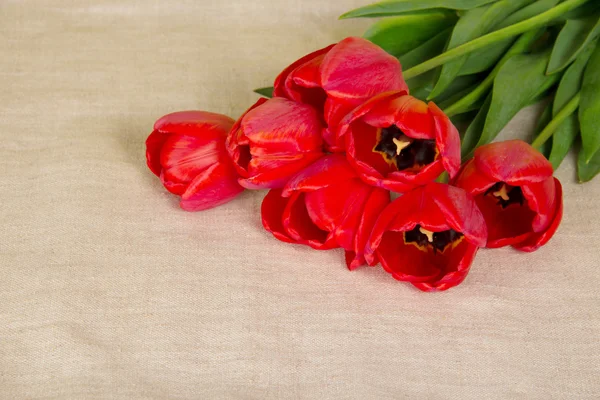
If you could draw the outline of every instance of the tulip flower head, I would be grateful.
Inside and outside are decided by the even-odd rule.
[[[346,250],[346,261],[349,269],[354,269],[364,264],[364,249],[372,228],[379,214],[390,201],[390,195],[388,191],[365,184],[350,166],[342,154],[332,154],[322,158],[292,178],[283,190],[277,189],[271,190],[264,199],[262,206],[262,218],[264,227],[278,239],[286,242],[304,244],[320,250],[342,247]]]
[[[561,221],[563,209],[562,198],[562,188],[560,182],[552,176],[553,172],[551,163],[540,153],[530,145],[520,140],[511,140],[482,146],[476,149],[474,157],[464,165],[454,184],[464,189],[473,195],[486,220],[489,233],[488,247],[495,248],[510,245],[524,251],[533,251],[543,245],[552,237]]]
[[[146,152],[147,164],[151,171],[160,178],[166,189],[175,194],[181,196],[180,206],[187,211],[198,211],[214,207],[232,200],[244,190],[237,182],[238,176],[225,148],[225,139],[234,122],[231,118],[223,115],[201,111],[184,111],[169,114],[161,118],[155,123],[153,132],[148,137],[146,143]]]
[[[281,188],[286,184],[289,178],[324,155],[323,144],[321,133],[323,126],[322,119],[314,108],[308,105],[283,98],[274,98],[269,100],[261,99],[253,106],[236,122],[227,138],[227,149],[241,178],[238,183],[249,189]]]
[[[379,47],[365,39],[354,37],[349,37],[335,44],[312,53],[298,60],[285,69],[277,78],[274,85],[274,95],[311,105],[323,115],[326,123],[323,136],[330,151],[339,152],[344,150],[344,144],[337,135],[338,123],[353,109],[378,94],[389,91],[402,90],[408,92],[408,88],[403,78],[399,61]]]
[[[425,291],[445,290],[462,282],[467,275],[478,248],[485,245],[487,234],[485,222],[472,197],[460,188],[438,183],[431,183],[402,195],[387,206],[380,215],[373,229],[365,250],[365,258],[370,265],[378,261],[397,280],[410,282],[419,289]]]
[[[345,137],[348,160],[359,171],[361,176],[367,183],[401,193],[405,192],[433,181],[446,170],[451,176],[456,174],[460,166],[460,140],[458,132],[444,113],[433,103],[427,104],[402,91],[385,93],[371,99],[351,112],[340,124],[340,136]]]

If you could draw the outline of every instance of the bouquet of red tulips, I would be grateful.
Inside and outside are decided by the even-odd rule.
[[[269,189],[262,203],[262,223],[280,241],[307,245],[318,250],[344,248],[348,269],[379,264],[397,280],[406,281],[425,291],[445,290],[464,281],[478,248],[511,246],[523,251],[533,251],[547,242],[558,228],[562,215],[562,191],[551,164],[541,153],[523,141],[515,140],[479,146],[471,158],[461,165],[461,141],[458,130],[434,102],[426,103],[410,95],[398,59],[365,39],[352,37],[303,57],[285,69],[275,80],[272,98],[261,98],[235,122],[226,116],[200,111],[188,111],[169,114],[158,120],[146,142],[148,166],[161,180],[167,190],[181,197],[181,208],[190,211],[204,210],[230,201],[245,189]]]

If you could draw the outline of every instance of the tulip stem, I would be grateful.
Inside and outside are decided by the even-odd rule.
[[[580,101],[580,91],[566,104],[534,140],[532,143],[532,146],[538,149],[553,135],[558,128],[564,121],[568,117],[576,111],[579,105]]]
[[[404,79],[407,80],[424,73],[449,61],[478,49],[542,26],[569,11],[587,2],[589,0],[567,0],[547,11],[533,17],[499,30],[490,33],[458,46],[449,50],[438,56],[424,62],[409,69],[404,72]]]

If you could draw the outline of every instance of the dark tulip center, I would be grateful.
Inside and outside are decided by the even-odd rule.
[[[493,196],[498,200],[497,204],[503,208],[507,208],[509,205],[514,204],[524,205],[524,198],[523,193],[520,187],[516,186],[511,186],[503,182],[498,182],[491,187],[486,191],[484,195],[489,196]]]
[[[393,125],[379,130],[377,143],[373,151],[381,153],[384,158],[388,163],[396,165],[398,170],[412,170],[417,171],[434,161],[438,153],[436,146],[435,140],[428,140],[414,139],[406,136],[397,126]]]
[[[406,244],[413,243],[420,249],[425,251],[432,248],[434,253],[438,252],[444,252],[447,247],[452,244],[461,240],[463,236],[461,233],[451,229],[439,232],[434,232],[427,230],[419,225],[416,225],[416,227],[410,231],[404,232],[404,241]]]

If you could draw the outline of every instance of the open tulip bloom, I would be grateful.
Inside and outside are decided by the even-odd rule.
[[[519,250],[532,251],[547,243],[557,229],[562,217],[562,189],[549,161],[529,144],[516,140],[490,144],[477,148],[472,159],[461,166],[459,133],[446,114],[433,102],[426,103],[410,95],[397,59],[363,38],[349,38],[310,54],[289,65],[275,80],[273,98],[259,100],[235,122],[227,116],[201,111],[191,111],[169,114],[158,120],[146,142],[147,165],[169,192],[181,196],[181,208],[190,211],[204,210],[230,201],[245,189],[270,189],[262,203],[261,211],[263,227],[279,240],[322,250],[344,248],[347,267],[352,270],[364,265],[380,265],[397,280],[408,282],[423,291],[444,291],[465,280],[479,247],[493,248],[511,245]],[[451,184],[434,182],[446,174]],[[398,197],[391,202],[392,191]]]

